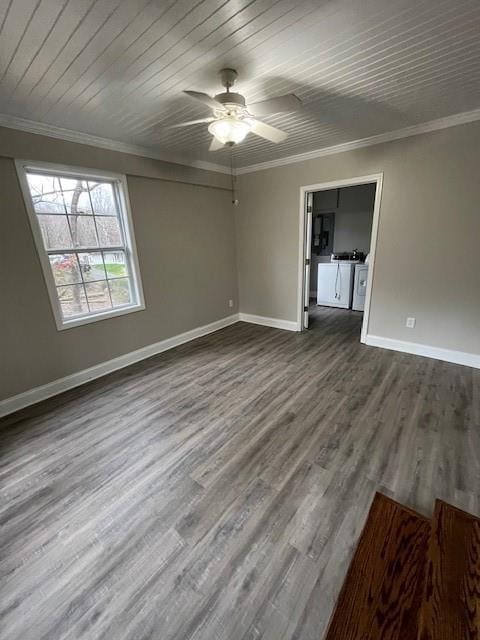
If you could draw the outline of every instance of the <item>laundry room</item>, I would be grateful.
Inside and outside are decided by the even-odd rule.
[[[319,307],[332,307],[362,313],[364,309],[368,278],[368,268],[376,188],[376,184],[362,184],[358,185],[313,192],[312,213],[310,287],[310,308],[312,312]]]

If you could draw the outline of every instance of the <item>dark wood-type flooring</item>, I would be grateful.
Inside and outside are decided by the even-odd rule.
[[[0,478],[0,639],[5,640],[260,640],[319,640],[324,632],[376,490],[429,516],[437,496],[471,513],[480,513],[480,370],[360,345],[361,314],[340,310],[315,310],[310,331],[300,334],[240,323],[67,393],[2,421]]]
[[[429,546],[427,573],[419,636],[420,640],[479,640],[480,636],[480,520],[467,513],[441,501],[437,501],[432,527],[432,534]]]
[[[419,615],[423,597],[428,546],[431,532],[430,520],[377,492],[375,497],[349,569],[332,617],[325,640],[417,640]]]

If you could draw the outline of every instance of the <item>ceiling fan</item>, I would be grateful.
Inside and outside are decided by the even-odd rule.
[[[210,107],[213,111],[213,116],[182,123],[173,127],[181,127],[204,123],[209,123],[208,131],[214,136],[209,149],[215,151],[225,146],[232,146],[243,141],[249,132],[275,143],[279,143],[286,139],[287,134],[279,129],[258,120],[253,116],[261,116],[274,113],[295,111],[301,107],[301,101],[293,94],[288,94],[259,102],[247,104],[243,95],[230,91],[237,77],[237,72],[233,69],[227,68],[220,71],[222,84],[227,90],[212,97],[207,94],[195,91],[184,91],[184,93]]]

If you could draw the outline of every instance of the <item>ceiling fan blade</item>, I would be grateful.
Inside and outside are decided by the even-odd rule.
[[[210,123],[214,121],[216,119],[213,117],[209,117],[207,118],[199,119],[188,121],[182,123],[171,125],[170,128],[179,128],[193,125],[203,123]]]
[[[186,90],[184,93],[197,100],[208,106],[213,109],[218,109],[222,107],[221,103],[218,102],[207,94],[200,92]]]
[[[213,137],[209,148],[209,151],[216,151],[224,147],[224,144],[220,142],[217,138]]]
[[[284,95],[251,104],[248,105],[248,110],[252,115],[261,116],[281,112],[288,112],[298,110],[302,104],[300,99],[293,94],[288,94]]]
[[[251,125],[251,132],[272,142],[277,143],[283,142],[287,137],[287,133],[284,132],[272,126],[254,119],[250,119],[249,122]]]

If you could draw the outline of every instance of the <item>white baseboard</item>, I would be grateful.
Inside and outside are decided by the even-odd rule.
[[[0,417],[9,414],[63,392],[147,358],[223,328],[233,324],[239,321],[239,314],[235,314],[211,323],[174,336],[96,365],[11,397],[0,401]]]
[[[261,316],[250,314],[243,313],[239,313],[239,320],[249,323],[261,325],[269,327],[292,331],[298,331],[300,330],[297,322],[280,319]]]
[[[480,355],[431,346],[373,335],[367,335],[365,344],[373,346],[412,354],[476,368],[480,368]]]

